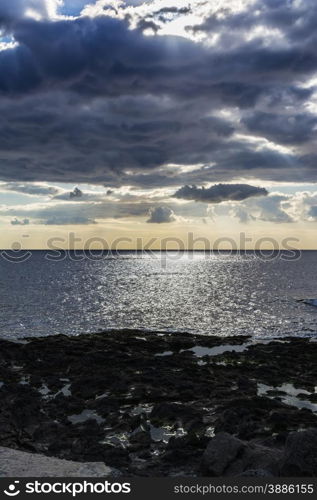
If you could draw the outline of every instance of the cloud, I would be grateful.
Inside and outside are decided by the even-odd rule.
[[[253,196],[266,196],[268,193],[266,189],[248,185],[246,184],[220,184],[209,187],[209,188],[186,185],[179,189],[173,196],[180,199],[199,201],[209,203],[219,203],[230,200],[235,201],[241,201]]]
[[[271,140],[277,141],[281,144],[289,144],[297,145],[312,140],[315,136],[317,124],[317,116],[311,113],[294,114],[290,116],[284,113],[279,114],[273,113],[265,113],[258,111],[246,116],[243,120],[243,122],[249,130]]]
[[[45,221],[44,222],[45,225],[85,225],[96,224],[96,221],[87,217],[80,215],[74,215],[65,214],[58,216],[54,216],[50,218]]]
[[[257,205],[259,212],[257,219],[259,220],[277,223],[286,223],[293,222],[293,218],[287,212],[283,207],[283,203],[289,201],[289,197],[284,195],[272,194],[272,195],[260,200],[258,200]]]
[[[0,206],[0,216],[13,217],[19,222],[14,225],[21,225],[24,219],[31,219],[32,223],[46,225],[87,225],[122,219],[133,220],[138,217],[141,222],[148,215],[147,222],[156,223],[165,223],[188,219],[200,221],[204,218],[208,217],[214,221],[219,217],[227,216],[237,220],[243,224],[261,222],[280,224],[303,221],[302,222],[315,220],[317,201],[317,192],[300,191],[294,194],[283,194],[276,192],[270,193],[266,196],[252,197],[239,201],[229,199],[220,203],[192,202],[184,203],[170,199],[151,201],[146,197],[121,194],[112,199],[108,197],[102,201],[90,200],[78,200],[71,202],[68,198],[64,200],[51,199],[45,203],[32,203],[12,207]]]
[[[0,206],[0,215],[7,216],[16,216],[22,218],[31,218],[39,224],[57,225],[74,224],[93,224],[100,220],[115,219],[137,217],[145,217],[149,212],[150,208],[156,207],[153,203],[145,202],[131,202],[103,201],[99,202],[93,201],[77,201],[73,203],[69,201],[64,202],[52,200],[46,203],[34,203],[12,207]]]
[[[314,139],[317,123],[317,92],[313,78],[317,71],[316,36],[317,5],[315,1],[227,0],[220,2],[157,0],[150,2],[99,1],[86,6],[81,16],[82,0],[76,1],[77,17],[61,18],[60,13],[74,15],[74,4],[68,8],[53,0],[2,0],[0,7],[0,24],[5,35],[16,42],[17,46],[0,52],[0,179],[16,185],[16,192],[49,197],[70,202],[103,202],[104,196],[82,191],[82,196],[71,196],[64,189],[45,188],[44,183],[98,184],[114,190],[123,186],[147,189],[151,199],[151,189],[167,187],[174,190],[187,185],[187,194],[208,203],[208,188],[202,191],[196,185],[260,180],[316,182],[316,159]],[[222,195],[213,189],[211,200],[230,200],[234,195],[225,187]],[[145,36],[142,30],[151,28],[155,36]],[[117,208],[117,214],[126,213],[126,206]],[[146,211],[153,205],[150,199]],[[111,204],[110,213],[116,212]]]
[[[15,219],[11,221],[11,225],[16,226],[22,226],[29,225],[30,222],[29,219],[26,219],[20,220],[16,218]]]
[[[310,208],[308,212],[309,217],[314,218],[312,219],[317,220],[317,205],[315,205],[311,207]]]
[[[16,216],[22,218],[30,218],[38,224],[58,225],[75,224],[94,224],[101,221],[115,219],[127,219],[150,216],[148,222],[158,223],[163,222],[170,222],[178,220],[174,213],[174,209],[178,210],[181,215],[188,215],[187,207],[183,212],[182,208],[171,203],[172,208],[160,204],[153,201],[150,202],[136,196],[125,199],[123,196],[121,201],[77,201],[73,203],[66,201],[57,201],[53,200],[46,203],[34,203],[25,205],[10,207],[0,206],[0,215],[5,216]],[[205,211],[201,211],[198,206],[197,215],[205,215]],[[190,212],[195,214],[195,209]]]
[[[81,198],[83,196],[83,192],[77,187],[75,187],[73,191],[69,193],[70,200],[71,198],[72,200],[77,198]]]
[[[19,183],[20,182],[10,182],[6,183],[0,184],[0,190],[11,191],[28,195],[33,196],[53,196],[58,194],[60,189],[56,187],[43,184]]]
[[[214,220],[220,216],[227,216],[238,219],[241,224],[246,224],[258,221],[280,224],[283,223],[290,223],[300,219],[304,221],[307,217],[303,208],[296,211],[296,218],[291,207],[295,202],[297,195],[285,195],[278,193],[270,193],[266,196],[262,197],[254,197],[246,199],[238,203],[234,201],[225,202],[220,205],[214,205],[209,207],[208,212],[209,216]]]
[[[76,187],[71,192],[67,191],[62,192],[53,197],[53,200],[60,200],[74,202],[101,202],[114,195],[114,191],[109,189],[103,192],[97,191],[84,191]]]
[[[252,221],[256,220],[256,217],[249,213],[248,210],[243,207],[235,207],[231,210],[230,215],[238,219],[240,223],[245,224],[246,224]]]
[[[7,29],[13,29],[17,22],[21,22],[24,18],[49,19],[56,16],[58,6],[62,6],[62,0],[1,0],[0,7],[0,27]]]
[[[155,208],[151,208],[149,212],[150,217],[147,221],[147,223],[170,223],[175,221],[176,219],[173,210],[172,211],[169,207],[161,206],[160,206]]]

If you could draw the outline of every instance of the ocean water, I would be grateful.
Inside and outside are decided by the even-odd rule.
[[[33,252],[29,256],[15,254],[0,255],[0,337],[14,339],[32,336],[43,336],[62,333],[70,335],[126,328],[136,328],[146,330],[179,331],[222,336],[248,334],[258,337],[286,336],[317,336],[317,309],[297,300],[317,297],[317,252],[303,252],[299,259],[285,260],[278,253],[264,258],[251,252],[242,255],[223,252],[215,254],[196,252],[179,253],[175,252],[142,254],[134,252],[123,252],[116,254],[64,254],[57,260],[48,260],[45,252]]]

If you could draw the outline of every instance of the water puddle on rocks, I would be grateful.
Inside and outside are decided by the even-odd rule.
[[[130,412],[129,412],[131,416],[135,416],[139,415],[143,413],[147,414],[151,413],[152,409],[153,409],[153,405],[147,404],[141,404],[137,406],[130,410]]]
[[[68,383],[63,386],[60,390],[53,394],[49,394],[51,393],[51,391],[46,384],[42,384],[41,388],[37,390],[42,396],[45,399],[52,399],[58,396],[59,395],[63,395],[64,397],[68,397],[72,396],[71,389],[70,391],[71,383]]]
[[[85,409],[79,414],[75,414],[67,417],[69,421],[73,424],[76,424],[83,423],[89,420],[94,420],[99,424],[103,423],[104,419],[94,411],[93,410]]]
[[[225,344],[213,347],[212,348],[200,346],[195,346],[189,349],[183,349],[179,353],[191,351],[196,357],[201,358],[205,356],[219,356],[225,353],[234,352],[241,353],[246,351],[250,346],[258,344],[263,344],[263,345],[271,343],[271,342],[288,343],[289,341],[280,340],[273,338],[269,339],[254,340],[241,344],[235,345],[229,344]],[[161,356],[173,354],[171,352],[167,351],[159,355]],[[202,366],[207,363],[201,361],[197,363]],[[226,362],[217,362],[217,364],[221,364],[226,365]]]
[[[158,427],[154,426],[148,421],[143,425],[142,425],[136,429],[131,433],[126,432],[118,433],[113,433],[107,434],[101,444],[109,444],[115,446],[120,446],[126,448],[129,446],[131,438],[139,433],[146,432],[148,431],[152,441],[155,443],[163,442],[161,443],[167,444],[172,437],[182,437],[186,435],[186,431],[182,428],[173,429],[172,426]]]
[[[169,356],[173,354],[173,351],[166,351],[161,353],[155,354],[156,357],[160,357]]]
[[[68,397],[72,396],[71,389],[70,391],[71,384],[66,384],[61,390],[57,392],[55,396],[59,395],[57,394],[62,394],[66,397]]]
[[[101,444],[109,444],[115,446],[119,445],[125,448],[129,446],[130,440],[139,434],[148,433],[154,446],[159,443],[166,445],[172,437],[184,437],[187,433],[182,427],[170,426],[155,426],[151,424],[149,417],[154,405],[148,404],[141,404],[132,408],[126,409],[132,417],[144,414],[144,421],[132,432],[119,432],[107,434]],[[154,454],[159,453],[154,447],[152,450]],[[111,428],[105,428],[104,431],[111,431]]]
[[[189,351],[193,352],[196,357],[212,356],[216,356],[221,355],[227,352],[244,352],[252,343],[245,343],[247,344],[235,345],[230,345],[228,344],[216,346],[211,348],[200,346],[196,346],[192,348],[188,349],[179,351],[181,352],[185,352]]]
[[[149,423],[151,439],[156,442],[162,442],[166,444],[167,444],[172,437],[182,437],[186,435],[188,433],[181,427],[177,428],[176,430],[171,427],[172,426],[156,427]]]
[[[215,436],[215,427],[209,426],[211,427],[207,427],[204,435],[211,438]]]
[[[257,394],[260,396],[265,396],[269,397],[273,399],[277,397],[280,398],[282,402],[291,406],[295,406],[299,409],[305,408],[317,413],[317,405],[307,400],[304,400],[298,397],[300,395],[311,395],[317,393],[317,387],[315,387],[315,391],[316,392],[312,393],[304,389],[298,389],[293,386],[293,384],[289,384],[285,383],[280,386],[270,386],[262,383],[258,383],[257,388]],[[285,393],[276,395],[270,394],[270,392],[274,392]]]
[[[46,384],[42,384],[41,388],[37,390],[43,397],[47,397],[50,392],[51,392],[49,388],[48,388]]]
[[[23,376],[20,381],[19,384],[22,385],[29,385],[30,381],[29,383],[29,376]]]
[[[96,401],[97,400],[104,399],[104,398],[109,397],[110,393],[111,392],[103,392],[105,393],[95,396]]]
[[[108,434],[103,441],[100,442],[100,444],[105,444],[113,446],[121,446],[121,447],[126,449],[129,444],[129,433],[127,432],[124,432],[120,433],[116,433]]]

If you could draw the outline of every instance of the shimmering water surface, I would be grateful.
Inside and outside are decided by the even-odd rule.
[[[0,279],[1,337],[16,338],[64,333],[69,334],[87,333],[116,328],[138,328],[146,330],[179,331],[216,335],[250,334],[259,337],[294,335],[317,335],[317,308],[302,303],[297,300],[317,297],[317,252],[304,252],[299,260],[289,261],[277,257],[267,260],[251,253],[243,255],[225,253],[207,254],[200,252],[157,254],[138,254],[130,252],[91,258],[71,254],[59,261],[46,260],[44,252],[34,252],[29,259],[22,263],[12,262],[0,257]]]

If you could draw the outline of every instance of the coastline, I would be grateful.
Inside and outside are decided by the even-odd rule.
[[[127,476],[224,476],[257,475],[299,477],[317,475],[317,460],[314,456],[317,444],[317,369],[316,365],[317,343],[308,338],[292,337],[255,342],[249,337],[211,337],[182,333],[146,333],[134,329],[69,337],[64,335],[29,339],[24,344],[0,340],[0,446],[77,462],[101,462]]]

